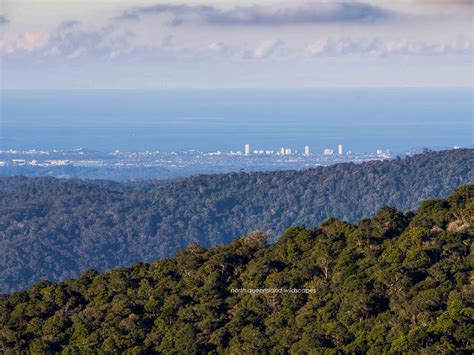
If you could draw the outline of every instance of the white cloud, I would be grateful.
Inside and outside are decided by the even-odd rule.
[[[285,45],[283,41],[279,39],[274,39],[276,40],[272,40],[266,41],[255,48],[253,52],[253,57],[259,59],[263,59],[268,57],[272,55],[284,55],[284,53]]]
[[[23,35],[18,35],[7,33],[0,38],[0,52],[8,54],[22,54],[26,51],[40,57],[57,56],[61,56],[68,59],[73,59],[83,57],[88,55],[98,57],[113,57],[123,53],[130,52],[133,48],[130,39],[134,36],[130,33],[116,28],[112,26],[106,26],[96,29],[89,28],[78,21],[69,21],[59,24],[52,32],[36,31],[25,32]]]
[[[37,50],[44,47],[48,40],[48,36],[46,32],[40,31],[28,31],[21,34],[5,33],[0,39],[0,53],[30,52]]]
[[[235,53],[240,52],[240,50],[232,47],[222,42],[213,42],[208,45],[207,48],[209,51],[215,54],[227,56],[231,56],[237,54]]]
[[[381,57],[394,55],[411,56],[426,56],[449,55],[472,55],[474,48],[472,40],[467,38],[455,40],[447,43],[431,43],[420,41],[414,41],[405,39],[393,40],[382,40],[377,38],[369,39],[356,39],[346,38],[338,39],[323,37],[308,45],[307,51],[310,56],[339,56],[355,54],[370,56]]]

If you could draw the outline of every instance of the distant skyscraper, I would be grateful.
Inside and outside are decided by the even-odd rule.
[[[341,155],[343,154],[343,148],[342,144],[339,144],[338,147],[338,154]]]
[[[325,150],[324,148],[323,155],[333,155],[334,152],[333,149],[327,148]]]
[[[285,149],[282,147],[280,151],[281,155],[285,155]]]
[[[250,155],[250,144],[245,144],[245,155]]]
[[[310,154],[310,149],[308,145],[304,146],[304,154],[305,156],[309,156]]]
[[[291,155],[292,154],[292,150],[290,148],[286,148],[288,149],[285,149],[285,155]]]

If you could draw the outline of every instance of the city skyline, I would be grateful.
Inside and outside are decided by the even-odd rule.
[[[243,155],[263,155],[263,154],[267,155],[271,155],[275,154],[284,156],[285,155],[291,155],[300,153],[300,154],[307,156],[314,154],[318,154],[312,151],[310,145],[304,145],[301,153],[301,151],[297,149],[294,149],[290,147],[282,147],[278,150],[272,149],[260,149],[262,148],[252,150],[252,146],[249,142],[244,145]],[[326,156],[334,154],[334,149],[330,148],[322,148],[322,155],[326,155]],[[343,149],[343,145],[339,143],[337,146],[337,155],[344,155]],[[350,150],[345,152],[350,155],[351,152]],[[237,153],[242,153],[241,151],[237,151]],[[377,151],[381,151],[379,148]]]

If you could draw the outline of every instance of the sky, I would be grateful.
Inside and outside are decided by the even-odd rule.
[[[331,1],[237,1],[77,0],[2,0],[0,10],[0,89],[111,89],[246,88],[383,87],[439,87],[474,86],[473,58],[474,50],[474,1],[469,0]]]

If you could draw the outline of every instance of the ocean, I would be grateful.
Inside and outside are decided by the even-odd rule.
[[[315,151],[343,144],[345,150],[356,152],[369,152],[378,149],[388,149],[392,151],[404,151],[416,148],[468,147],[473,145],[473,88],[430,89],[426,88],[394,89],[311,89],[289,90],[197,90],[141,91],[1,91],[0,149],[55,149],[72,150],[80,147],[103,151],[119,150],[126,151],[183,151],[187,150],[216,151],[243,150],[244,143],[250,143],[253,149],[278,149],[282,147],[300,149],[307,144]]]

